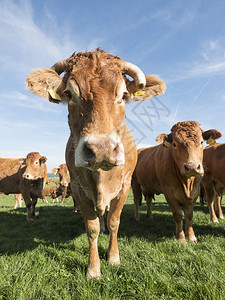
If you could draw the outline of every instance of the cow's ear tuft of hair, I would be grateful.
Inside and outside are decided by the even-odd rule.
[[[203,131],[202,135],[204,140],[209,140],[211,137],[211,140],[215,140],[221,137],[222,137],[222,133],[219,131],[215,129],[209,129],[211,130]]]
[[[47,160],[48,159],[44,156],[43,155],[40,159],[40,163],[45,163]]]
[[[130,81],[126,78],[127,89],[131,97],[130,98],[135,100],[136,101],[141,101],[146,100],[152,98],[157,95],[164,94],[166,87],[164,81],[160,79],[157,75],[145,75],[146,79],[146,84],[144,88],[138,91],[134,81]]]
[[[41,69],[37,69],[32,72],[27,76],[26,81],[26,86],[29,92],[31,92],[51,102],[58,103],[62,101],[58,91],[65,89],[62,87],[63,83],[62,78],[52,69],[43,68]]]
[[[55,176],[58,172],[58,168],[53,168],[52,171],[53,174],[54,172]]]

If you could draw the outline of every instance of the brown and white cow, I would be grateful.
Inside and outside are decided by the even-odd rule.
[[[217,144],[210,146],[206,147],[203,152],[203,160],[204,164],[205,174],[202,181],[202,185],[206,197],[206,201],[208,205],[210,214],[210,218],[213,223],[218,222],[218,220],[215,211],[217,212],[220,219],[224,219],[221,207],[221,200],[223,195],[225,191],[225,175],[224,171],[225,163],[225,143],[221,144]],[[215,210],[213,209],[215,204]]]
[[[42,197],[42,192],[46,182],[47,178],[47,168],[45,163],[47,159],[45,156],[41,156],[38,152],[32,152],[28,154],[27,153],[27,157],[18,159],[14,158],[0,158],[0,192],[7,194],[22,194],[26,205],[27,211],[27,221],[33,221],[35,216],[35,206],[37,202],[37,199]]]
[[[107,223],[110,235],[110,239],[108,251],[108,261],[112,264],[119,264],[120,260],[117,242],[117,236],[122,208],[129,192],[131,177],[136,164],[137,153],[134,140],[125,123],[125,103],[127,99],[144,100],[164,92],[166,86],[157,76],[145,76],[138,67],[104,51],[98,49],[92,52],[78,53],[65,60],[55,64],[51,69],[39,69],[31,73],[27,79],[28,90],[52,102],[61,102],[68,103],[69,113],[68,117],[71,134],[67,143],[66,156],[67,165],[70,172],[72,192],[78,203],[83,215],[90,247],[87,278],[95,278],[100,276],[100,262],[98,253],[97,242],[100,229],[97,213],[102,216],[107,205],[111,201],[110,210],[107,217]],[[63,79],[58,75],[65,71]],[[135,79],[131,82],[126,75]]]
[[[151,217],[151,204],[154,194],[164,194],[173,214],[176,224],[176,237],[180,243],[186,243],[185,235],[194,243],[197,242],[192,226],[193,210],[194,205],[199,194],[201,180],[204,173],[203,166],[203,140],[207,140],[211,137],[217,139],[221,134],[216,130],[202,131],[198,122],[192,121],[187,121],[183,122],[179,122],[172,127],[170,134],[160,134],[156,139],[161,145],[143,149],[139,149],[138,160],[132,179],[132,188],[134,196],[135,208],[135,217],[137,221],[139,218],[138,206],[141,200],[143,192],[146,199],[148,208],[148,216]],[[183,230],[182,215],[184,210],[185,220],[185,234]]]
[[[62,195],[62,198],[61,203],[63,203],[65,198],[67,194],[67,189],[70,183],[70,176],[69,171],[66,164],[60,164],[58,168],[56,168],[52,169],[52,173],[60,175],[59,176],[59,183],[61,191],[60,195]]]

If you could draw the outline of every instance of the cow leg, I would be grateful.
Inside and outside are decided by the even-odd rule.
[[[137,181],[137,179],[133,177],[132,180],[131,186],[132,186],[133,195],[134,199],[135,209],[134,217],[136,221],[140,221],[139,206],[141,205],[142,199],[142,194],[141,187]]]
[[[194,231],[192,226],[193,212],[193,208],[194,204],[184,208],[185,220],[185,232],[186,236],[190,239],[191,242],[196,243],[197,243],[197,238],[195,236]]]
[[[206,196],[207,203],[209,210],[210,216],[210,220],[214,223],[218,223],[218,220],[215,213],[214,206],[214,196],[215,198],[213,186],[212,184],[207,184],[206,188],[205,186]]]
[[[37,197],[33,197],[32,200],[31,212],[33,220],[35,217],[35,207],[37,203],[37,199],[39,199]]]
[[[167,201],[173,214],[174,219],[176,224],[176,239],[182,244],[186,244],[185,233],[184,235],[183,226],[183,220],[182,222],[183,217],[183,213],[179,205],[180,204],[173,203],[173,199],[172,201]]]
[[[119,253],[117,241],[117,236],[119,227],[120,219],[121,212],[129,192],[129,185],[121,196],[116,198],[111,201],[110,208],[109,212],[107,216],[107,224],[110,236],[110,240],[107,254],[108,262],[111,264],[115,265],[119,265],[120,263]]]
[[[99,216],[100,226],[100,232],[103,233],[106,231],[105,224],[105,213],[103,216]]]
[[[98,251],[97,242],[100,230],[100,226],[99,219],[94,209],[93,204],[89,202],[85,204],[83,201],[81,204],[80,202],[80,208],[84,219],[86,230],[87,235],[89,243],[89,255],[87,271],[87,278],[90,279],[98,278],[101,276],[100,269],[100,261]]]
[[[152,213],[152,206],[151,208],[152,204],[152,197],[148,196],[146,196],[147,210],[147,217],[149,218],[153,218]]]
[[[223,196],[215,195],[214,201],[215,207],[215,211],[217,214],[219,218],[220,219],[224,219],[221,207],[221,203],[222,197]]]
[[[72,196],[74,204],[73,212],[76,213],[80,211],[78,204],[76,202],[75,198]]]

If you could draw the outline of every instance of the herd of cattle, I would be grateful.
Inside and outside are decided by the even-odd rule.
[[[135,219],[140,220],[138,209],[141,202],[143,194],[147,202],[147,216],[152,217],[151,204],[155,194],[163,193],[172,211],[176,225],[176,237],[180,243],[186,243],[185,237],[189,238],[193,243],[197,242],[192,226],[193,208],[201,190],[201,198],[205,196],[209,207],[210,217],[213,222],[217,222],[213,204],[218,209],[219,218],[223,218],[220,203],[225,187],[225,177],[223,173],[223,160],[225,156],[225,144],[216,144],[215,140],[222,136],[220,132],[214,129],[203,131],[198,122],[194,121],[179,122],[173,126],[169,134],[160,134],[156,139],[158,146],[137,150],[134,139],[125,123],[125,102],[132,100],[143,101],[165,92],[165,83],[155,75],[145,75],[137,66],[127,62],[116,56],[111,55],[102,50],[98,49],[92,52],[75,53],[67,59],[57,63],[49,69],[45,68],[35,70],[28,75],[26,83],[29,91],[54,103],[67,102],[69,111],[68,120],[71,133],[66,148],[66,165],[61,165],[54,171],[59,173],[60,179],[60,185],[54,192],[48,191],[55,198],[62,193],[62,198],[71,193],[74,200],[74,210],[81,209],[89,242],[89,256],[87,272],[87,278],[100,278],[100,261],[98,252],[97,241],[100,230],[100,224],[107,207],[110,207],[107,216],[107,222],[110,238],[107,256],[109,263],[116,265],[120,264],[117,236],[121,212],[131,185],[133,191],[135,206]],[[0,158],[0,192],[7,194],[22,194],[27,208],[27,220],[31,222],[34,218],[37,199],[44,197],[45,191],[44,187],[47,179],[46,157],[42,156],[36,152],[31,152],[23,159],[8,159]],[[185,216],[185,229],[183,231],[182,210]],[[210,145],[203,150],[203,141]]]

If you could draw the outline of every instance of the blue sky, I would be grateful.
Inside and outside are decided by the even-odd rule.
[[[25,157],[28,152],[37,151],[48,158],[47,165],[49,171],[65,161],[64,156],[65,148],[69,135],[66,106],[49,103],[27,92],[25,85],[25,78],[32,69],[43,67],[51,67],[56,61],[67,58],[75,51],[89,51],[99,47],[139,66],[145,74],[157,74],[165,81],[167,88],[165,94],[151,101],[126,104],[127,124],[130,128],[136,140],[138,148],[149,145],[154,145],[156,136],[161,133],[169,133],[172,125],[179,121],[190,120],[200,121],[202,129],[216,128],[225,135],[225,22],[225,1],[200,1],[196,0],[184,1],[140,0],[100,1],[21,0],[0,0],[0,119],[0,157]],[[219,140],[225,143],[225,136]]]

